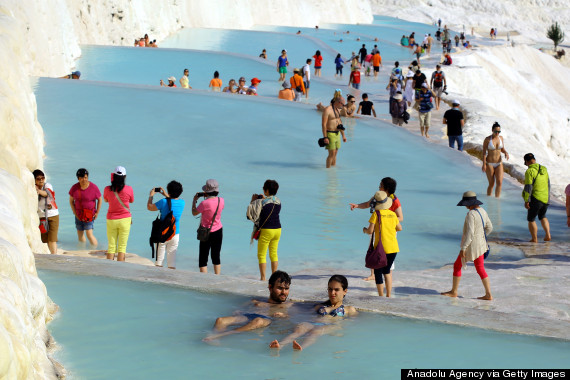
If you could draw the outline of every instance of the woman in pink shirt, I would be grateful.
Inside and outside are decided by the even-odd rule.
[[[215,275],[219,275],[221,271],[221,266],[220,255],[223,237],[223,227],[221,223],[221,214],[225,203],[223,198],[218,197],[219,191],[219,187],[218,182],[214,179],[209,179],[202,188],[203,193],[196,193],[193,199],[192,208],[192,214],[195,216],[201,214],[200,226],[210,229],[209,236],[207,241],[200,241],[199,250],[199,270],[203,273],[207,273],[208,257],[210,253]],[[204,200],[196,207],[196,203],[199,197],[204,197]]]
[[[104,188],[104,201],[109,203],[109,208],[107,214],[107,226],[108,248],[106,257],[110,260],[114,259],[116,252],[117,256],[117,261],[125,261],[126,248],[132,222],[132,217],[129,206],[134,200],[133,190],[131,186],[125,185],[126,173],[126,169],[121,166],[117,166],[111,176],[111,185]]]

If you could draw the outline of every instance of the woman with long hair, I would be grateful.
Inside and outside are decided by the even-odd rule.
[[[117,255],[117,261],[125,261],[126,249],[132,221],[132,216],[129,205],[134,201],[134,196],[132,187],[125,184],[126,176],[126,169],[121,166],[117,166],[111,176],[111,185],[104,188],[104,201],[109,203],[109,208],[107,214],[107,226],[108,248],[106,258],[113,261],[116,253]]]
[[[487,190],[487,195],[491,197],[493,189],[496,183],[495,194],[496,198],[500,197],[504,171],[501,153],[505,154],[505,159],[509,160],[509,155],[504,146],[504,141],[502,136],[500,136],[501,131],[501,127],[499,123],[495,122],[492,127],[492,134],[484,139],[483,146],[483,158],[482,171],[486,173],[489,184]]]
[[[322,62],[323,58],[320,51],[318,49],[313,57],[315,61],[314,68],[315,69],[314,74],[315,77],[320,77],[321,75]]]
[[[348,306],[344,305],[344,299],[348,290],[348,281],[345,276],[336,274],[329,279],[327,288],[329,300],[315,306],[314,309],[318,317],[312,323],[306,322],[297,325],[293,333],[284,338],[281,342],[274,340],[269,345],[270,348],[279,349],[283,346],[292,343],[293,350],[301,350],[304,348],[295,340],[305,336],[303,345],[305,348],[314,343],[319,336],[339,329],[341,326],[339,322],[345,317],[354,316],[358,314],[357,310],[352,306]]]

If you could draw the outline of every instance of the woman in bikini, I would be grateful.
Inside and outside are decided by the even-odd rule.
[[[304,343],[305,348],[314,343],[319,336],[331,332],[340,328],[339,323],[334,323],[343,317],[354,316],[359,314],[353,306],[346,306],[342,303],[347,293],[348,282],[345,276],[341,275],[333,275],[328,282],[328,292],[329,300],[321,304],[315,306],[314,310],[320,316],[312,323],[304,322],[297,325],[293,333],[284,338],[281,343],[276,340],[272,341],[269,346],[271,348],[280,349],[282,345],[292,344],[294,350],[301,350],[304,348],[295,340],[306,335]]]
[[[483,158],[482,171],[486,173],[489,183],[487,190],[487,195],[491,196],[496,181],[495,196],[499,199],[501,191],[504,170],[503,168],[501,152],[504,154],[506,159],[509,160],[509,155],[505,148],[503,139],[500,135],[501,131],[501,127],[498,122],[495,122],[492,127],[492,135],[485,137],[483,144]]]

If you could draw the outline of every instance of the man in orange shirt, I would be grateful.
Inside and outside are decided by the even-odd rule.
[[[283,89],[279,91],[278,96],[279,99],[285,99],[283,100],[294,101],[294,96],[293,91],[292,92],[290,83],[286,81],[282,82]]]
[[[381,64],[382,66],[382,60],[379,51],[376,51],[373,57],[372,58],[373,67],[374,71],[374,77],[376,78],[378,75],[380,68]]]
[[[298,68],[294,68],[294,75],[290,78],[291,88],[294,89],[295,95],[295,101],[300,101],[300,100],[302,96],[305,92],[305,88],[302,76],[300,75],[300,71]]]

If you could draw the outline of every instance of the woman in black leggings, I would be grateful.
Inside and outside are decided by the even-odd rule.
[[[221,251],[223,236],[223,227],[221,221],[221,214],[224,207],[224,198],[218,197],[219,191],[219,187],[218,182],[214,179],[209,179],[202,188],[203,193],[198,193],[193,197],[192,212],[194,216],[201,214],[200,226],[210,229],[208,240],[204,241],[200,241],[199,252],[199,268],[201,273],[207,273],[208,256],[211,252],[211,258],[215,274],[220,274],[221,270],[220,251]],[[199,197],[204,197],[204,200],[196,207],[196,203]]]

